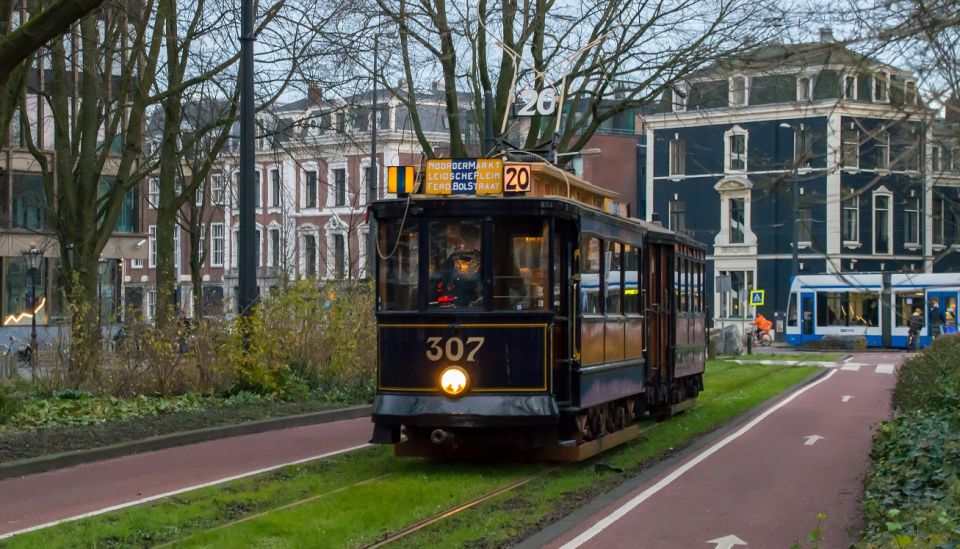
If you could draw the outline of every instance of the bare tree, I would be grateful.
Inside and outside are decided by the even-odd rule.
[[[413,75],[437,75],[442,81],[452,156],[467,155],[463,137],[467,127],[484,118],[483,94],[491,92],[495,101],[493,117],[496,132],[507,126],[508,108],[516,83],[538,90],[560,86],[565,107],[548,116],[535,115],[520,136],[526,148],[551,140],[561,150],[580,149],[604,122],[621,113],[655,102],[666,90],[706,64],[740,51],[747,43],[761,41],[779,32],[777,25],[769,23],[773,11],[768,3],[739,0],[667,0],[656,2],[616,0],[610,2],[565,4],[547,0],[520,3],[515,0],[467,2],[442,0],[376,0],[376,6],[399,32],[398,64],[405,83],[398,90],[381,73],[375,76],[415,113],[418,89]],[[413,126],[428,156],[434,153],[415,114]],[[468,111],[475,113],[475,118],[464,119]],[[756,24],[765,18],[769,24]]]

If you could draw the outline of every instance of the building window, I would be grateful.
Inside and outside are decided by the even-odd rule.
[[[254,196],[254,204],[255,208],[261,208],[261,196],[263,191],[261,184],[260,173],[258,170],[254,172],[254,185],[255,189]]]
[[[205,241],[206,236],[205,231],[206,226],[201,224],[199,227],[200,235],[199,233],[198,248],[198,257],[202,266],[206,259],[205,254],[206,250]]]
[[[933,210],[932,215],[932,244],[942,246],[945,242],[944,219],[944,200],[939,197],[934,197],[932,206]]]
[[[305,174],[305,208],[317,208],[317,203],[318,186],[317,179],[317,171],[307,171]]]
[[[681,176],[685,174],[685,143],[683,139],[676,136],[670,141],[669,152],[669,176]]]
[[[942,172],[943,170],[941,166],[941,147],[937,146],[933,146],[931,150],[931,167],[932,171],[937,172]]]
[[[690,85],[686,83],[681,83],[673,86],[672,89],[672,103],[674,112],[685,112],[687,108],[690,90]]]
[[[844,75],[843,90],[844,98],[850,100],[856,100],[857,96],[857,76],[852,74]]]
[[[874,237],[874,253],[879,254],[891,254],[890,230],[892,223],[892,211],[890,207],[891,194],[879,194],[875,193],[873,197],[874,223],[873,229]]]
[[[859,169],[859,153],[860,135],[858,130],[845,128],[842,131],[841,141],[842,139],[841,166],[844,168],[850,168]]]
[[[221,223],[211,224],[211,246],[212,250],[211,267],[222,267],[224,263],[224,225]]]
[[[904,219],[904,240],[905,244],[919,244],[920,224],[919,198],[915,197],[910,197],[905,200]]]
[[[731,198],[729,201],[729,242],[732,244],[740,244],[744,242],[745,212],[745,198]]]
[[[148,259],[148,266],[155,269],[157,261],[157,226],[150,226],[148,229],[148,244],[149,248]]]
[[[270,239],[269,244],[270,250],[269,265],[273,267],[280,267],[280,262],[281,242],[279,229],[268,229]]]
[[[876,138],[874,146],[874,163],[876,169],[889,169],[889,159],[890,137],[888,132],[882,132]]]
[[[132,259],[131,262],[131,268],[134,269],[142,269],[144,265],[144,263],[142,259],[136,258],[138,259]]]
[[[795,132],[794,137],[794,166],[798,167],[809,167],[812,159],[812,139],[810,139],[808,128],[802,122],[799,127]]]
[[[726,170],[729,172],[743,172],[747,170],[747,133],[739,127],[735,127],[726,134],[726,147],[727,155]]]
[[[808,243],[812,242],[812,231],[813,219],[811,207],[802,207],[798,209],[798,227],[797,238],[798,248],[800,243]]]
[[[214,173],[211,178],[211,202],[215,205],[221,205],[224,203],[225,181],[225,175],[221,173]]]
[[[913,127],[906,125],[901,125],[893,135],[889,154],[894,163],[893,168],[898,170],[907,171],[915,171],[919,170],[920,155],[919,136]]]
[[[754,271],[750,270],[744,271],[727,271],[721,270],[718,275],[730,277],[730,292],[716,292],[719,298],[718,311],[721,318],[754,318],[748,300],[750,291],[754,289]]]
[[[677,200],[673,200],[668,203],[669,215],[669,229],[676,231],[685,231],[685,205],[683,201]]]
[[[888,94],[889,74],[883,71],[875,73],[873,80],[874,87],[873,92],[873,102],[889,102]]]
[[[812,101],[813,97],[813,79],[808,76],[802,76],[797,79],[797,101]]]
[[[147,293],[147,302],[145,312],[145,317],[148,321],[156,317],[156,290],[149,290]]]
[[[304,272],[305,276],[313,278],[316,277],[317,271],[317,240],[315,235],[309,234],[311,235],[304,235],[303,242]]]
[[[335,117],[336,131],[339,133],[345,133],[346,129],[346,118],[345,113],[341,112],[337,112]]]
[[[842,222],[842,239],[846,242],[854,243],[859,242],[859,195],[851,192],[851,195],[843,201]]]
[[[271,206],[278,209],[281,205],[281,188],[280,173],[278,169],[272,169],[270,173],[271,177],[271,185],[270,189],[271,201]]]
[[[918,105],[918,98],[916,86],[916,82],[911,80],[905,81],[904,96],[904,103],[907,105]]]
[[[335,234],[333,237],[334,244],[333,257],[334,266],[333,273],[336,279],[341,279],[345,278],[345,264],[346,260],[345,237],[343,234]]]
[[[334,175],[334,193],[335,201],[334,206],[346,206],[346,170],[342,168],[333,169]]]
[[[153,208],[157,208],[159,204],[159,178],[149,178],[148,205]]]
[[[747,106],[748,102],[748,98],[749,94],[748,89],[748,82],[746,77],[738,75],[730,78],[729,83],[729,103],[731,107]]]

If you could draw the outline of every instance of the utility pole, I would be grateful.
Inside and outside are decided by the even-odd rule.
[[[379,43],[380,34],[379,29],[375,35],[374,40],[372,91],[371,134],[370,166],[367,184],[367,199],[368,209],[370,203],[377,199],[378,179],[377,145],[378,133],[378,92],[377,81],[378,73]],[[374,256],[377,252],[375,222],[372,216],[368,216],[368,228],[366,262],[366,273],[371,279],[374,275],[373,270],[375,265]]]
[[[238,254],[239,313],[245,317],[251,316],[257,297],[255,260],[258,255],[255,248],[258,244],[255,240],[255,196],[259,189],[255,188],[254,175],[255,159],[254,136],[255,129],[253,72],[254,68],[254,44],[255,40],[253,27],[254,13],[253,0],[241,0],[241,55],[240,78],[241,93],[240,118],[240,156]],[[244,333],[244,339],[248,344],[249,332]]]

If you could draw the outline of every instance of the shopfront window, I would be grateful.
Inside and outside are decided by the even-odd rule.
[[[22,258],[14,257],[4,257],[3,262],[3,278],[4,282],[3,303],[3,326],[27,326],[31,325],[34,314],[38,325],[47,324],[50,305],[47,301],[47,276],[48,260],[44,257],[34,279],[34,298],[32,307],[30,304],[28,271]]]
[[[433,220],[428,223],[429,279],[429,308],[482,308],[483,295],[481,278],[482,274],[482,224],[480,220]]]
[[[751,318],[753,314],[749,305],[749,294],[750,290],[754,289],[754,271],[720,271],[720,276],[729,276],[731,283],[731,291],[720,294],[720,306],[721,316],[727,318]]]
[[[548,231],[546,222],[541,219],[499,219],[494,225],[494,280],[493,309],[521,310],[542,309],[546,308],[546,290],[548,282]]]
[[[41,230],[47,227],[47,215],[46,198],[42,176],[38,174],[32,174],[14,173],[13,177],[12,200],[12,209],[13,227],[34,230]]]
[[[379,260],[379,276],[380,310],[416,310],[418,306],[418,267],[419,233],[415,224],[411,226],[409,221],[401,228],[401,220],[388,220],[379,223],[378,248],[386,257]],[[308,252],[308,261],[315,261],[310,254],[316,255],[315,240],[311,245],[312,251]],[[312,268],[308,262],[308,269]]]

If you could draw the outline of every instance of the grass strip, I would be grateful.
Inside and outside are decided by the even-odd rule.
[[[764,360],[787,361],[803,361],[826,362],[835,362],[841,359],[845,355],[836,353],[796,353],[768,354],[759,353],[755,354],[745,354],[734,358],[741,360]]]
[[[128,547],[174,542],[176,546],[271,547],[330,546],[347,548],[372,544],[384,536],[514,482],[545,468],[544,464],[502,463],[443,463],[395,459],[390,448],[380,447],[286,468],[263,475],[191,492],[162,501],[33,532],[8,540],[9,547]],[[717,360],[708,366],[705,391],[697,408],[655,427],[641,438],[587,462],[565,466],[516,490],[492,499],[401,540],[402,546],[427,546],[496,545],[521,539],[639,472],[654,459],[676,449],[812,374],[816,368],[742,365]],[[613,474],[609,468],[595,468],[601,462],[624,472]],[[375,482],[364,482],[381,475],[386,475]]]

